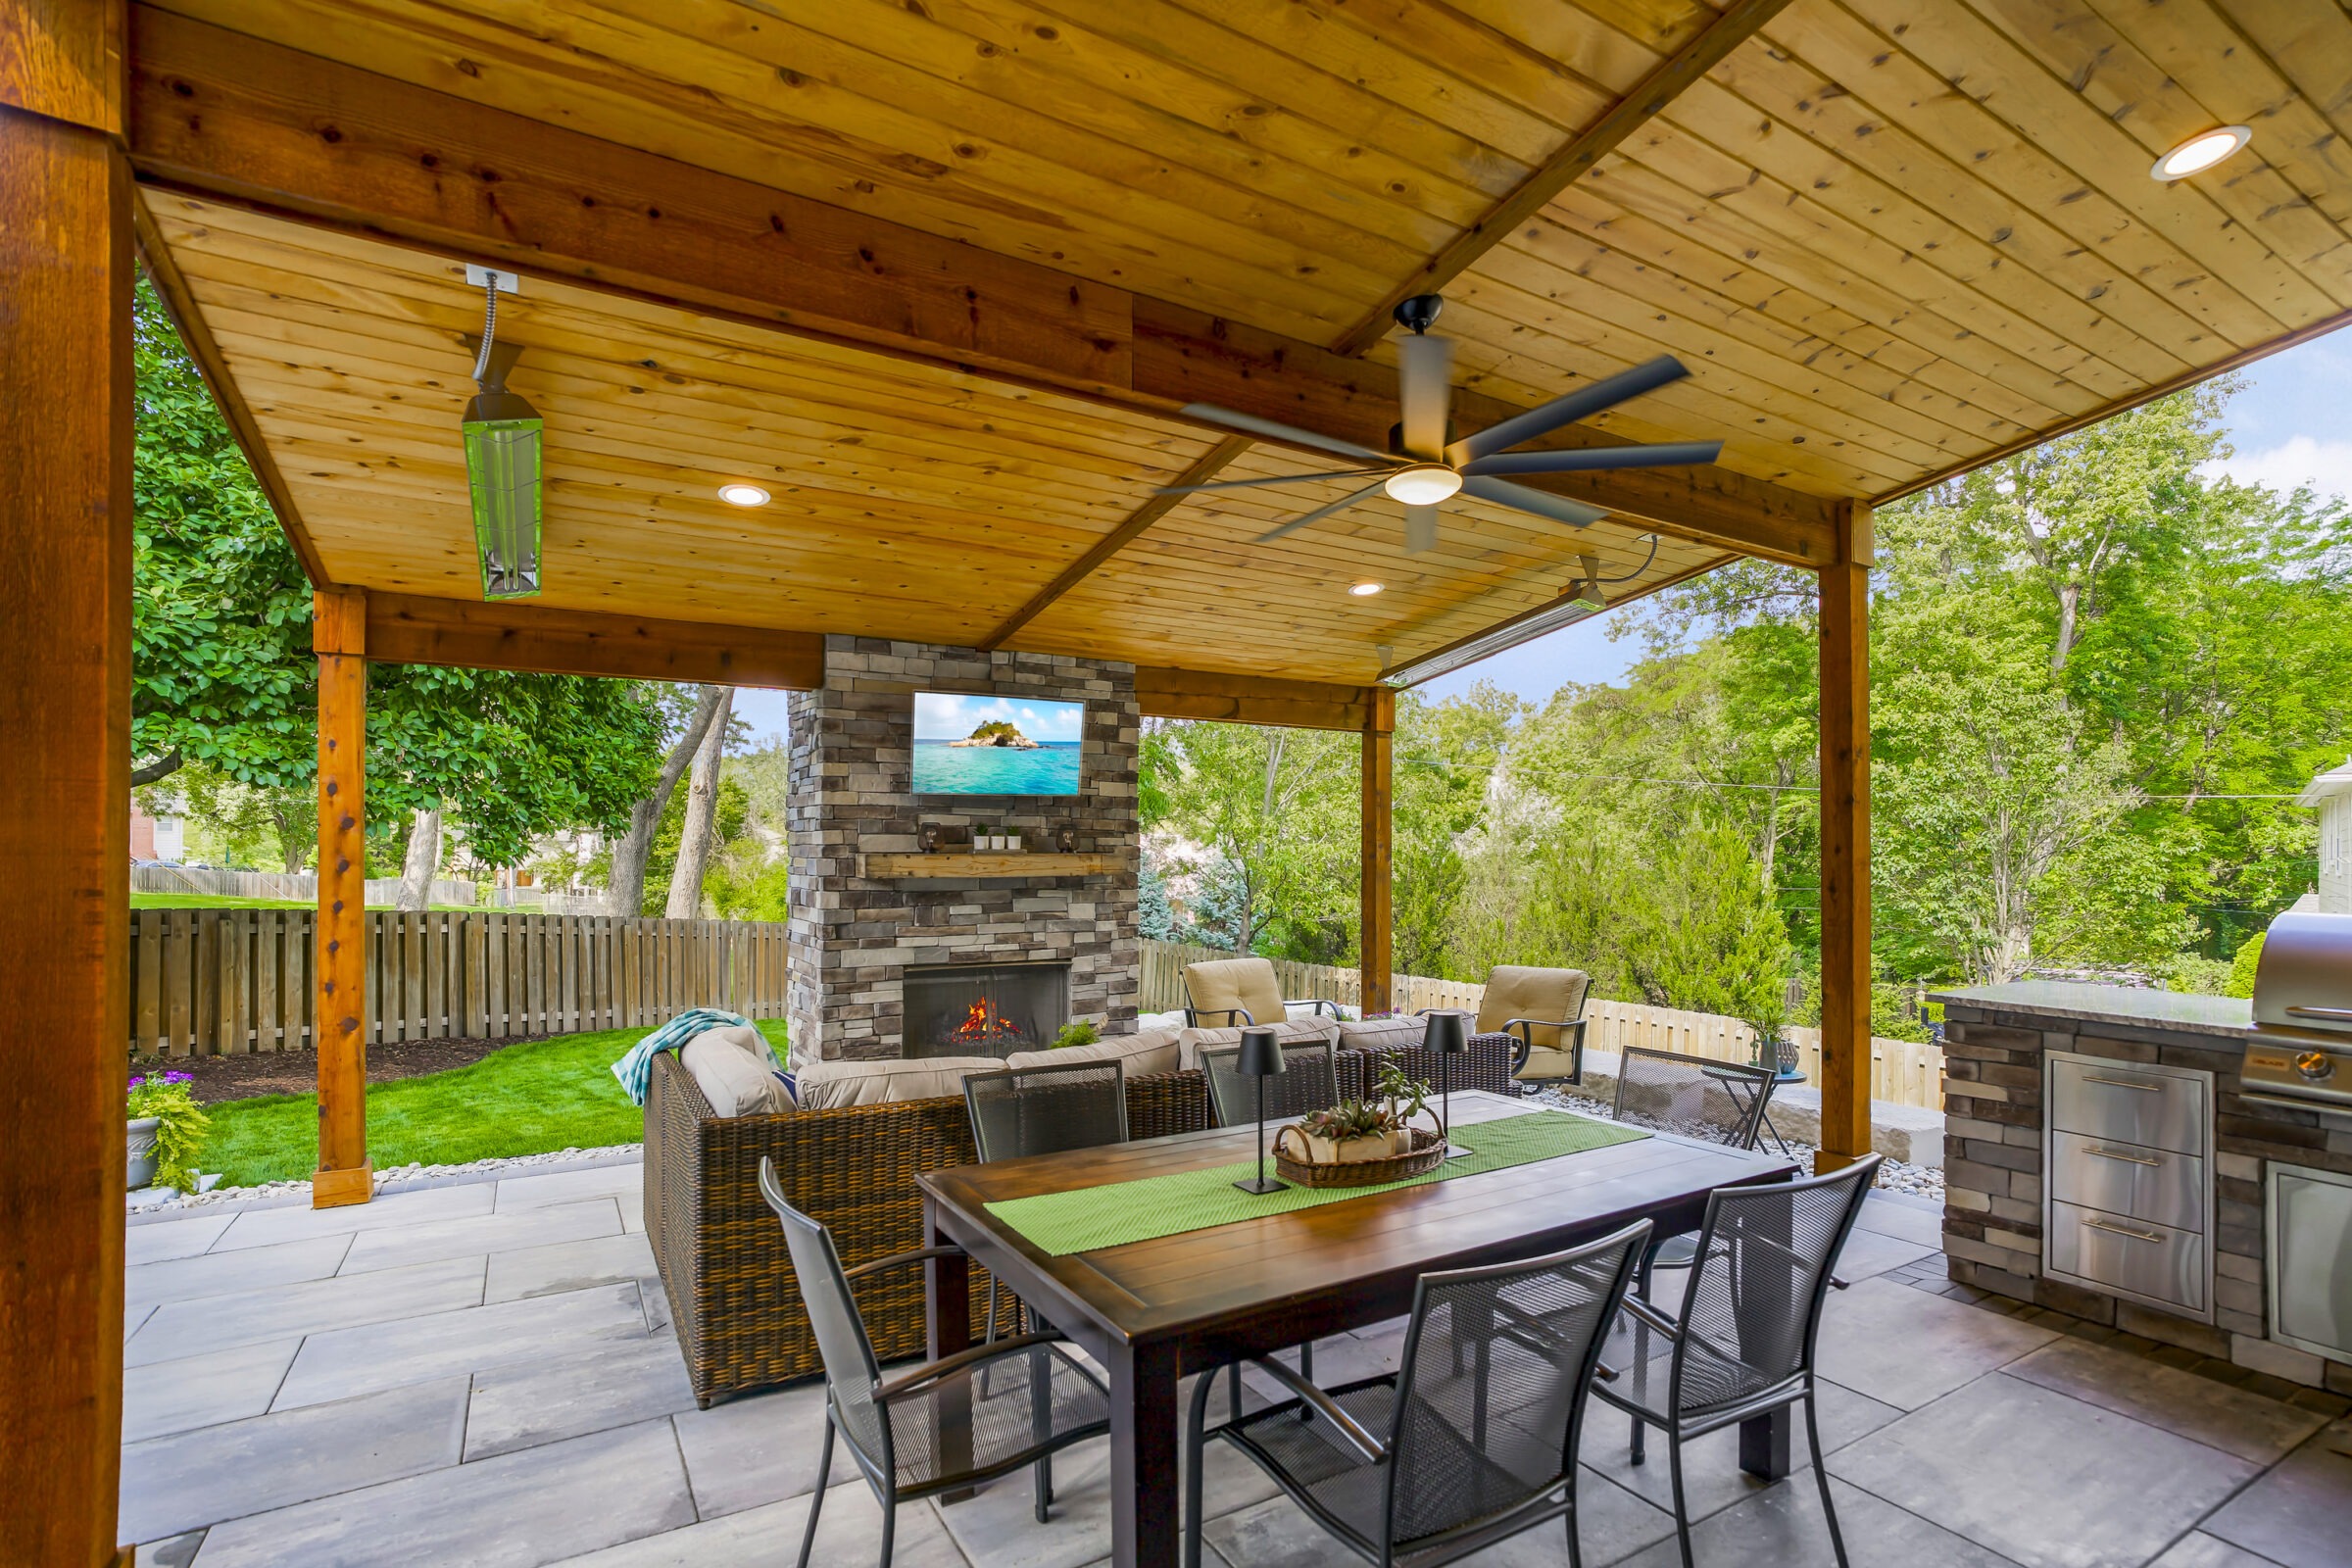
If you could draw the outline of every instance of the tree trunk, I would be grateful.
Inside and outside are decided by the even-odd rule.
[[[652,794],[632,807],[630,828],[612,843],[608,887],[608,907],[612,914],[631,917],[642,915],[646,865],[655,830],[681,776],[700,748],[717,710],[722,690],[731,698],[731,688],[704,686],[685,729],[665,760]]]
[[[427,907],[433,879],[438,866],[441,843],[441,812],[438,808],[415,812],[407,848],[397,906],[403,911],[422,911]]]
[[[2059,612],[2056,642],[2051,662],[2052,673],[2064,673],[2075,639],[2081,594],[2080,585],[2065,582],[2057,590]]]
[[[719,687],[713,717],[695,756],[679,850],[669,889],[666,910],[668,918],[694,918],[701,914],[703,883],[715,837],[715,818],[721,762],[730,711],[733,687]]]

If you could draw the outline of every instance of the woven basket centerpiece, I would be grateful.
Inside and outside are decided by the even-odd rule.
[[[1313,1136],[1294,1125],[1279,1130],[1272,1149],[1280,1177],[1296,1185],[1313,1188],[1337,1188],[1380,1185],[1429,1173],[1444,1161],[1446,1143],[1434,1130],[1409,1127],[1385,1129],[1376,1135],[1338,1140]]]

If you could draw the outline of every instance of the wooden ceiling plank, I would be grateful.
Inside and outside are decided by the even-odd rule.
[[[1482,220],[1453,239],[1385,296],[1331,344],[1336,353],[1360,355],[1389,331],[1394,308],[1408,296],[1440,291],[1511,231],[1549,205],[1556,196],[1757,31],[1788,0],[1734,0],[1695,37],[1660,62],[1641,82],[1537,168],[1525,181]]]
[[[2293,85],[2304,101],[2318,112],[2340,140],[2352,138],[2352,17],[2341,9],[2308,5],[2300,0],[2220,0],[2229,23]]]
[[[1116,553],[1187,499],[1183,495],[1155,494],[1093,545],[977,645],[984,651],[996,650]],[[1228,464],[1248,450],[1251,442],[1238,435],[1217,443],[1171,482],[1178,487],[1209,482]]]

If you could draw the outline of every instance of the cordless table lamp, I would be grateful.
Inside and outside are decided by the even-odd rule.
[[[1455,1144],[1451,1141],[1449,1101],[1452,1057],[1467,1051],[1471,1014],[1461,1009],[1431,1009],[1425,1013],[1424,1049],[1441,1056],[1443,1123],[1446,1159],[1458,1158],[1473,1152]]]
[[[1236,1180],[1232,1185],[1248,1194],[1264,1195],[1286,1190],[1289,1184],[1265,1175],[1264,1109],[1264,1086],[1266,1078],[1287,1070],[1276,1030],[1269,1026],[1243,1027],[1233,1071],[1256,1079],[1256,1121],[1257,1174],[1254,1179]]]

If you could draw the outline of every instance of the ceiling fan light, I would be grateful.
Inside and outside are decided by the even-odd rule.
[[[1461,477],[1452,467],[1435,464],[1417,464],[1399,469],[1386,477],[1384,487],[1390,498],[1408,506],[1424,506],[1438,504],[1455,495],[1461,488]]]
[[[1376,595],[1383,591],[1384,584],[1376,581],[1365,580],[1352,583],[1348,590],[1349,595],[1362,598]]]
[[[737,482],[725,484],[719,487],[717,493],[720,499],[729,505],[744,508],[762,506],[770,501],[769,491],[753,484]]]
[[[2200,133],[2164,154],[2151,168],[2151,176],[2160,181],[2176,181],[2208,170],[2244,148],[2250,140],[2252,130],[2246,125],[2228,125]]]

